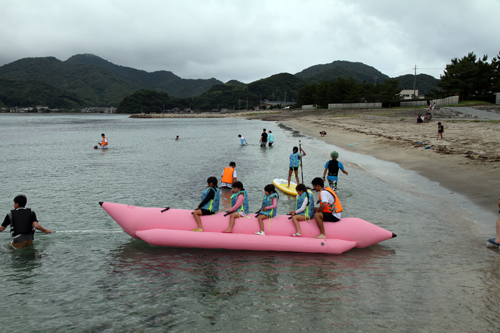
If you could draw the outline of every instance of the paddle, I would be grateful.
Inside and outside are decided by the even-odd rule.
[[[302,180],[302,184],[304,184],[303,171],[303,160],[301,156],[300,158],[301,174]],[[299,139],[299,155],[301,151],[302,150],[301,147],[301,142]]]
[[[162,213],[169,210],[171,208],[169,207],[164,208],[166,209],[161,210],[161,214]]]

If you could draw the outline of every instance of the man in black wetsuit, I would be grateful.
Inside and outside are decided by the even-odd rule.
[[[32,244],[34,239],[34,231],[37,229],[47,234],[51,233],[51,231],[42,227],[38,222],[35,213],[29,208],[25,208],[27,201],[26,195],[19,195],[14,198],[14,208],[16,209],[10,211],[5,218],[4,221],[0,227],[0,232],[4,231],[8,225],[11,225],[11,234],[13,239],[9,246],[15,249],[19,249]]]
[[[260,145],[261,147],[265,147],[267,144],[268,134],[266,133],[266,129],[263,129],[263,132],[260,139]]]

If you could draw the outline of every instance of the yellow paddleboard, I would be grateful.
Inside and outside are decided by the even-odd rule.
[[[297,193],[295,189],[297,185],[296,184],[291,182],[290,185],[290,187],[286,187],[288,186],[288,180],[282,179],[274,179],[273,182],[276,188],[287,194],[295,196],[297,195]]]

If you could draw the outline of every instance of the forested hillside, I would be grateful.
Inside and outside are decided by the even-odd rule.
[[[0,78],[0,106],[34,107],[38,105],[48,106],[50,108],[55,108],[70,109],[77,108],[87,103],[76,95],[60,90],[42,82],[31,80],[19,80]]]
[[[380,83],[389,78],[389,77],[372,67],[359,62],[339,61],[335,61],[331,63],[312,66],[294,75],[308,83],[319,83],[323,81],[334,81],[339,78],[343,78],[347,79],[352,78],[357,82],[361,82],[365,81],[369,83]]]
[[[416,88],[419,92],[419,94],[429,94],[433,90],[438,89],[437,82],[438,84],[439,80],[429,75],[425,74],[418,74],[416,77]],[[415,80],[415,76],[410,74],[401,76],[394,78],[399,81],[399,87],[401,90],[406,89],[413,89]]]

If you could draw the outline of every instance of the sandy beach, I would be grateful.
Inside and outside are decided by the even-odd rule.
[[[350,151],[373,156],[379,159],[397,163],[404,169],[412,170],[454,192],[460,193],[485,209],[494,212],[498,210],[497,201],[500,191],[500,146],[500,122],[476,119],[444,108],[434,113],[430,123],[416,124],[417,113],[425,114],[425,107],[417,109],[334,110],[295,111],[257,117],[266,120],[278,121],[303,133]],[[444,129],[443,139],[437,139],[437,122],[442,122]],[[488,111],[499,113],[500,107],[487,108]],[[326,131],[328,135],[321,137],[319,131]]]

